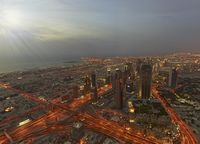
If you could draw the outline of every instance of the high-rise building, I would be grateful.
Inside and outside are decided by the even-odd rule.
[[[122,71],[122,83],[124,86],[128,77],[128,65],[126,63],[124,66],[124,71]]]
[[[84,80],[84,92],[85,94],[89,92],[91,88],[91,81],[88,75],[87,75]]]
[[[128,75],[126,71],[125,70],[122,74],[122,85],[125,86],[126,84],[126,80],[127,82]]]
[[[92,87],[92,91],[94,99],[97,99],[98,96],[97,91],[97,86],[96,75],[94,71],[91,75]]]
[[[109,67],[107,70],[106,80],[106,84],[110,84],[112,80],[111,75],[111,69]]]
[[[118,68],[116,68],[115,75],[116,80],[117,79],[121,79],[122,77],[122,71]]]
[[[136,62],[136,71],[139,75],[140,72],[140,69],[142,62],[139,58]]]
[[[73,123],[73,124],[71,132],[72,139],[76,140],[74,141],[80,140],[80,137],[81,139],[84,135],[84,124],[81,122],[77,122]]]
[[[178,77],[177,70],[174,68],[170,68],[169,75],[169,87],[174,88],[176,87],[177,83],[177,75]]]
[[[133,94],[134,90],[133,82],[131,78],[132,77],[129,77],[126,82],[126,92],[130,94]]]
[[[128,72],[128,65],[126,63],[124,66],[124,71],[127,72]]]
[[[115,74],[112,74],[111,77],[112,89],[115,93],[116,88],[115,83],[116,77],[115,79]]]
[[[133,65],[130,61],[128,64],[127,62],[127,68],[128,76],[131,76],[133,71]]]
[[[127,62],[124,66],[124,72],[122,73],[126,76],[126,80],[129,76],[130,78],[133,74],[133,64],[129,62],[128,64]]]
[[[144,63],[146,64],[142,64],[140,68],[140,71],[139,76],[140,76],[139,83],[139,93],[138,97],[141,99],[142,97],[142,99],[146,99],[150,98],[151,94],[151,90],[152,76],[152,66],[150,64]]]
[[[115,92],[114,90],[115,94],[115,98],[116,108],[121,109],[123,108],[123,91],[122,76],[122,72],[118,69],[116,69],[115,78],[115,83],[114,81],[115,88]]]
[[[94,71],[91,75],[92,87],[96,87],[96,75]]]
[[[116,79],[116,87],[115,96],[116,104],[116,108],[121,109],[123,108],[123,94],[122,81],[121,83],[120,79]]]

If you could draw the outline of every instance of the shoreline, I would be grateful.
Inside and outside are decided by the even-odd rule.
[[[0,75],[2,74],[6,74],[18,72],[32,71],[33,70],[46,69],[55,67],[70,66],[76,64],[80,64],[81,62],[81,60],[68,60],[64,61],[60,61],[48,62],[44,62],[40,64],[39,62],[37,63],[33,62],[32,64],[32,62],[28,63],[24,63],[12,64],[8,66],[10,67],[5,68],[1,67],[3,68],[0,67]]]

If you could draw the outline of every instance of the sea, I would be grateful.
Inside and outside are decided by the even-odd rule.
[[[76,59],[74,60],[60,60],[50,61],[34,62],[18,62],[6,64],[1,64],[0,62],[0,74],[5,73],[15,72],[20,71],[26,71],[36,69],[40,69],[54,67],[58,67],[65,66],[65,67],[73,65],[79,64],[81,63],[80,59]]]

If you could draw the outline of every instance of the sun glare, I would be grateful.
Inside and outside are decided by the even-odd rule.
[[[16,27],[20,26],[21,22],[22,22],[21,19],[21,15],[20,11],[16,10],[7,10],[3,11],[3,16],[2,14],[3,18],[3,23],[7,26],[12,27]]]

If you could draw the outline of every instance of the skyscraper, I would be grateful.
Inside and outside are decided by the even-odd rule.
[[[128,77],[128,69],[126,68],[128,68],[126,64],[124,67],[124,71],[122,73],[122,83],[124,86]]]
[[[111,79],[112,89],[115,93],[116,86],[115,85],[115,79],[116,81],[115,74],[113,72],[111,75]]]
[[[177,81],[177,75],[178,77],[177,70],[174,68],[170,68],[169,75],[169,87],[174,88],[176,87]]]
[[[106,84],[110,84],[111,82],[111,78],[112,80],[111,75],[111,69],[109,67],[107,70],[106,80]]]
[[[140,69],[142,62],[139,58],[136,62],[136,71],[139,75],[140,72]]]
[[[74,141],[80,140],[80,138],[84,136],[84,124],[81,122],[77,122],[73,123],[71,131],[71,135],[72,139],[76,140]]]
[[[96,75],[94,71],[91,75],[92,87],[96,87]]]
[[[128,72],[128,65],[126,63],[124,66],[124,71],[127,72]]]
[[[132,94],[134,91],[133,81],[132,81],[131,77],[129,77],[126,82],[126,92],[130,94]]]
[[[116,69],[115,78],[115,83],[114,81],[115,87],[115,91],[114,89],[115,94],[115,98],[116,108],[121,109],[123,108],[123,91],[122,76],[122,72],[118,69]]]
[[[91,81],[88,75],[87,75],[84,80],[84,92],[85,94],[89,92],[91,88]]]
[[[91,75],[92,87],[92,92],[95,100],[96,99],[97,99],[98,96],[97,91],[97,86],[96,82],[97,84],[96,79],[96,75],[94,71]]]
[[[130,62],[126,63],[124,66],[123,79],[124,80],[126,81],[128,77],[132,77],[133,75],[133,64]]]
[[[142,64],[140,68],[140,72],[139,74],[140,78],[139,81],[139,93],[138,97],[141,99],[142,97],[142,99],[146,99],[150,98],[151,94],[151,90],[152,74],[152,67],[151,65],[146,63],[147,64]]]
[[[128,63],[127,64],[128,68],[127,66],[128,76],[131,76],[133,71],[133,64],[130,62]]]
[[[116,68],[115,75],[116,80],[117,79],[121,79],[122,77],[122,71],[118,68]]]

